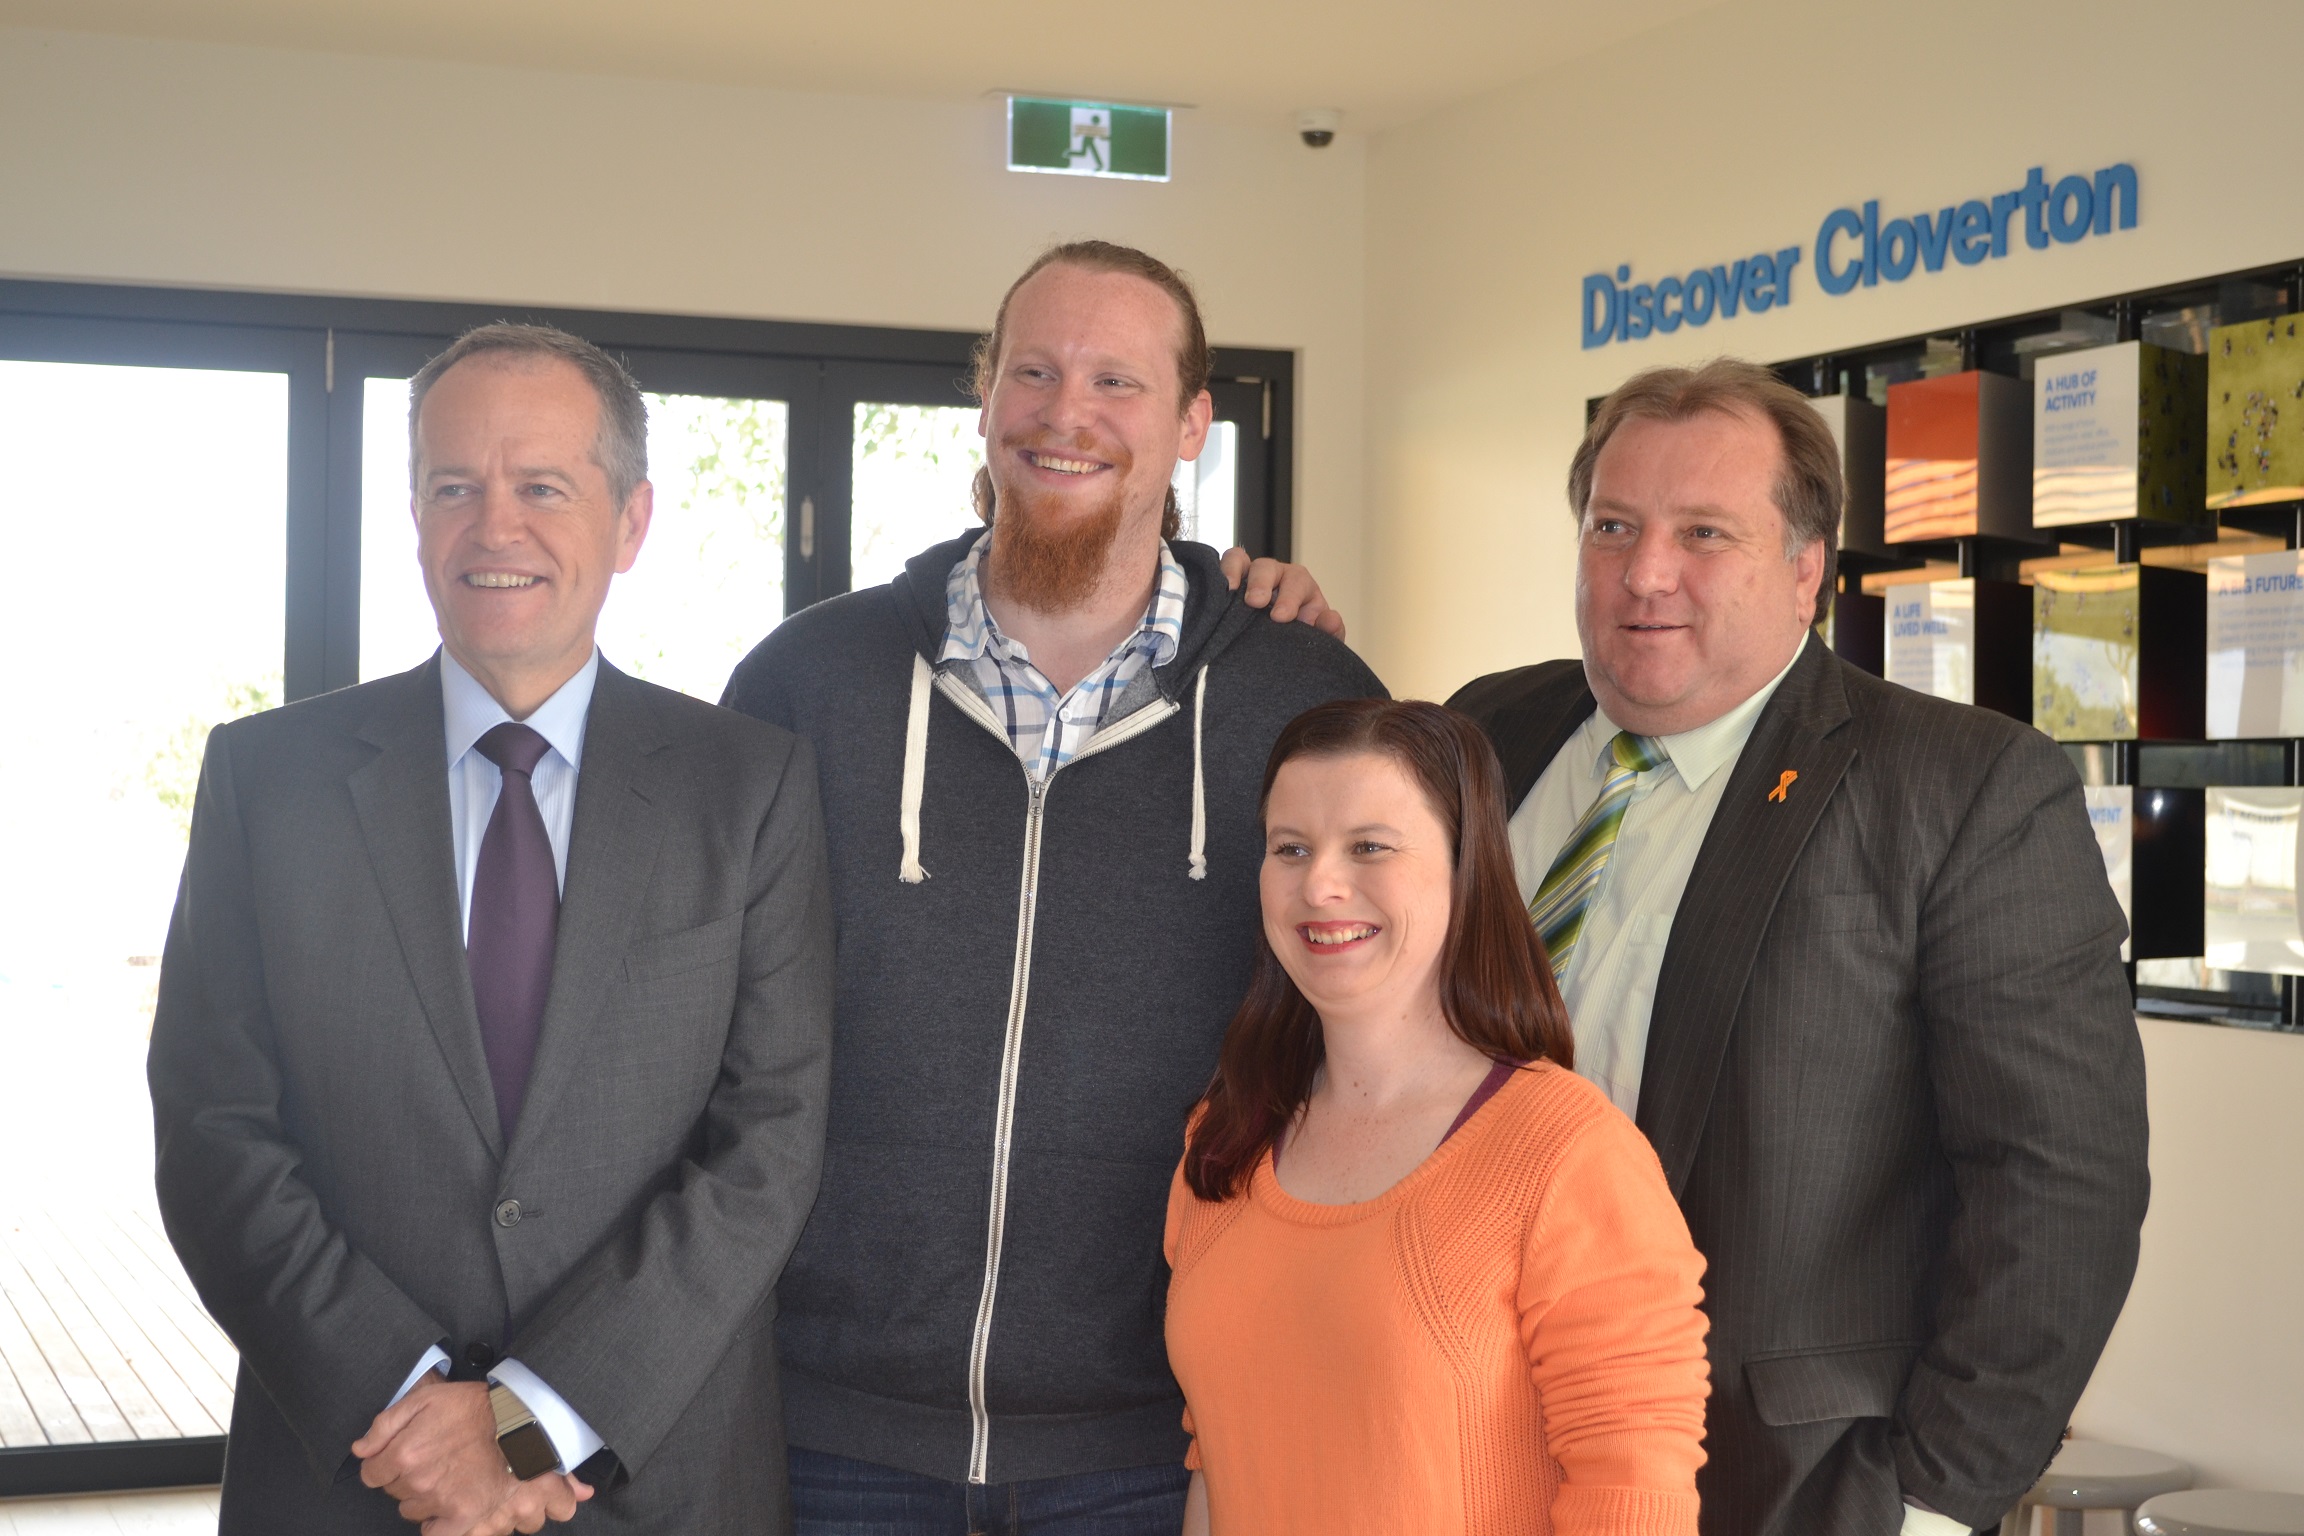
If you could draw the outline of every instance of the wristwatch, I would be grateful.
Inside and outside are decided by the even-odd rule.
[[[560,1461],[549,1437],[522,1400],[512,1389],[492,1380],[489,1385],[489,1402],[495,1418],[497,1443],[509,1469],[518,1480],[525,1481],[549,1472],[562,1470]]]

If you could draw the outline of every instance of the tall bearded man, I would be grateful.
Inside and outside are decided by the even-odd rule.
[[[1176,272],[1143,252],[1090,241],[1050,250],[1007,293],[976,373],[989,464],[976,483],[982,528],[921,553],[892,583],[816,605],[784,623],[737,668],[725,702],[807,737],[820,753],[839,936],[832,1105],[822,1192],[778,1295],[797,1529],[930,1536],[1029,1529],[1039,1536],[1173,1536],[1183,1519],[1185,1436],[1162,1342],[1164,1200],[1185,1122],[1247,981],[1258,914],[1260,772],[1281,726],[1314,703],[1381,691],[1370,671],[1318,624],[1270,622],[1232,592],[1214,550],[1179,542],[1170,478],[1210,429],[1209,351],[1193,294]],[[1291,570],[1272,614],[1320,614]]]

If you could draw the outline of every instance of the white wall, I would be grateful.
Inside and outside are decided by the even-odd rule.
[[[1734,352],[1767,360],[1836,349],[2304,255],[2304,138],[2262,131],[2271,78],[2246,62],[2291,56],[2304,41],[2304,10],[2206,1],[2180,10],[2070,1],[2026,6],[1967,0],[1908,7],[1738,0],[1640,41],[1378,138],[1369,155],[1369,610],[1356,633],[1396,691],[1439,695],[1482,671],[1576,651],[1570,594],[1574,542],[1562,487],[1587,400],[1642,366]],[[2184,1455],[2221,1483],[2304,1490],[2304,1039],[2148,1023],[2156,1191],[2137,1287],[2076,1424],[2082,1432]],[[1806,255],[1828,210],[1878,196],[1885,217],[2018,187],[2030,165],[2083,173],[2124,159],[2140,170],[2143,218],[2136,229],[1877,287],[1827,299],[1804,263],[1790,308],[1588,352],[1579,346],[1578,291],[1583,275],[1629,261],[1642,281],[1798,242]]]
[[[1251,122],[1191,111],[1176,116],[1171,184],[1107,182],[1006,172],[998,99],[909,100],[805,94],[0,28],[0,274],[981,330],[1012,276],[1047,242],[1088,234],[1146,246],[1196,278],[1214,341],[1299,352],[1297,545],[1348,614],[1360,607],[1363,148],[1352,136],[1317,154],[1302,147],[1285,116]]]

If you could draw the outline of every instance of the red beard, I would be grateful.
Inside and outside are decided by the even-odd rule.
[[[1110,454],[1115,479],[1111,496],[1085,513],[1065,509],[1059,497],[1021,486],[998,486],[987,578],[993,590],[1019,606],[1044,615],[1075,612],[1090,600],[1103,576],[1108,557],[1126,516],[1123,487],[1131,464],[1124,448]],[[1061,451],[1054,446],[1027,442],[1003,446],[1006,453],[1020,447],[1040,451]],[[1082,442],[1076,450],[1086,455],[1092,446]]]

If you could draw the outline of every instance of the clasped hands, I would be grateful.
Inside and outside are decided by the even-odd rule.
[[[541,1531],[546,1521],[568,1521],[595,1490],[571,1474],[551,1471],[525,1481],[515,1478],[497,1445],[495,1420],[485,1382],[452,1382],[429,1372],[405,1396],[379,1414],[351,1450],[361,1461],[361,1481],[399,1500],[399,1514],[420,1526],[424,1536],[504,1536]]]

